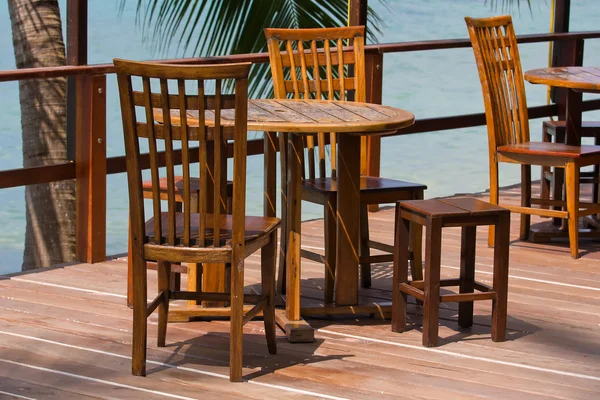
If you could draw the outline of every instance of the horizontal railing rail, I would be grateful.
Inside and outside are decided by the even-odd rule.
[[[96,64],[94,65],[47,67],[0,71],[0,82],[19,80],[89,75],[111,74],[115,72],[114,64]],[[367,45],[365,49],[365,53],[387,53],[450,49],[471,47],[469,39],[448,39],[444,40],[437,40],[417,41]],[[269,63],[268,53],[256,53],[209,57],[152,60],[156,62],[162,62],[168,64],[203,64],[240,62]],[[580,32],[520,35],[517,39],[517,43],[537,43],[541,42],[594,39],[600,38],[600,31],[586,31]]]

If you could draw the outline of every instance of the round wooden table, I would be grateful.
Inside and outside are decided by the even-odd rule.
[[[553,67],[530,70],[524,73],[524,78],[531,83],[536,84],[542,84],[555,87],[568,88],[566,119],[566,138],[567,144],[576,145],[581,145],[581,133],[580,135],[582,116],[581,118],[582,92],[600,93],[600,67]]]
[[[414,123],[414,115],[406,110],[381,105],[353,102],[282,99],[260,99],[248,101],[248,131],[280,132],[280,151],[287,147],[286,168],[282,168],[282,179],[286,188],[282,201],[282,210],[286,210],[282,233],[287,239],[281,241],[284,246],[287,267],[286,286],[286,308],[284,314],[278,313],[277,317],[279,325],[285,328],[288,338],[292,341],[312,341],[314,336],[311,328],[301,320],[300,299],[301,188],[301,162],[304,150],[302,134],[321,132],[338,132],[338,190],[337,194],[338,216],[336,232],[337,240],[336,307],[348,307],[349,313],[358,303],[359,271],[360,209],[360,179],[361,135],[383,135],[393,133]],[[234,115],[223,110],[221,126],[234,125]],[[198,111],[187,110],[188,125],[198,124]],[[205,112],[206,125],[215,125],[211,112]],[[178,122],[178,116],[175,111],[171,116],[173,124]]]

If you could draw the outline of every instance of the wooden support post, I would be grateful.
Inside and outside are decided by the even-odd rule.
[[[106,261],[106,96],[106,75],[101,75],[77,77],[76,84],[77,99],[76,130],[76,213],[77,217],[76,226],[76,257],[78,261],[90,263]]]
[[[382,104],[383,67],[383,53],[368,53],[365,60],[366,78],[366,87],[367,91],[366,96],[368,103]],[[369,136],[367,139],[367,148],[362,150],[367,152],[366,175],[380,177],[381,143],[381,136]],[[369,212],[375,212],[379,210],[379,204],[368,205]]]
[[[67,12],[66,55],[67,65],[87,65],[88,41],[88,0],[67,0]],[[75,161],[76,137],[76,121],[77,107],[76,76],[69,76],[67,79],[67,159],[71,161]]]

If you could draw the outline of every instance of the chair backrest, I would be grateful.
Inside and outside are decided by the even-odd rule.
[[[265,33],[268,46],[275,98],[314,99],[366,102],[364,43],[364,26],[350,27],[305,29],[282,29],[266,28]],[[318,153],[315,153],[315,136],[306,136],[308,155],[305,165],[304,175],[310,178],[315,178],[315,157],[318,157],[319,177],[328,176],[326,170],[326,153],[325,146],[328,141],[331,149],[329,153],[332,177],[336,175],[336,133],[330,133],[327,139],[324,133],[317,133]],[[363,174],[366,167],[366,157],[363,156],[361,162]]]
[[[522,143],[530,140],[528,116],[524,83],[517,44],[511,17],[507,16],[477,19],[465,17],[476,61],[481,83],[485,107],[490,155],[495,154],[496,148],[501,145]]]
[[[149,242],[157,245],[197,247],[221,247],[230,239],[233,245],[244,245],[246,183],[247,121],[248,75],[250,63],[197,66],[156,64],[115,59],[123,122],[129,188],[131,233],[134,248]],[[226,182],[227,139],[233,139],[233,216],[225,216]],[[142,188],[142,169],[149,166],[152,183],[152,205],[153,227],[146,226]],[[190,175],[195,161],[199,161],[196,170],[200,186],[197,212],[191,213]],[[220,227],[226,218],[233,218],[233,236],[226,237]],[[178,213],[175,198],[176,184],[182,185],[183,211]],[[197,110],[199,123],[188,123],[187,110]],[[159,182],[164,171],[166,175],[167,193],[161,196]],[[175,165],[180,159],[183,181],[178,183],[175,178]],[[221,116],[234,120],[233,127],[222,127]],[[140,148],[148,148],[149,158],[141,157]],[[234,94],[224,94],[224,87],[234,87]],[[141,90],[134,90],[134,81],[140,81]],[[162,209],[161,200],[166,200],[167,210]],[[159,144],[164,144],[164,155],[159,150]],[[158,114],[162,114],[161,121],[156,119]],[[209,128],[208,120],[215,120]],[[207,94],[214,87],[214,94]],[[197,144],[197,150],[192,149]]]

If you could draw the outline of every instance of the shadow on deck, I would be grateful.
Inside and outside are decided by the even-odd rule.
[[[581,240],[582,257],[576,261],[570,258],[567,241],[532,243],[517,240],[519,215],[511,216],[510,268],[507,342],[495,343],[490,340],[490,302],[475,302],[475,325],[469,329],[458,328],[456,303],[444,303],[440,313],[440,347],[427,349],[421,346],[422,308],[411,303],[408,316],[409,330],[401,334],[391,332],[389,322],[367,316],[316,318],[308,320],[316,330],[314,344],[289,344],[280,333],[277,356],[268,355],[260,321],[248,323],[244,340],[244,374],[247,384],[228,383],[228,321],[202,321],[169,324],[166,349],[155,347],[155,317],[149,320],[148,377],[135,377],[130,375],[131,312],[125,305],[126,259],[120,258],[97,264],[73,264],[0,278],[0,395],[16,394],[22,398],[82,398],[91,397],[138,398],[200,398],[221,396],[225,398],[401,398],[473,398],[532,399],[553,397],[575,399],[597,398],[600,394],[600,241]],[[303,259],[302,282],[303,305],[312,305],[322,300],[323,266]],[[446,228],[443,235],[442,278],[459,275],[460,229]],[[373,287],[361,290],[362,301],[391,301],[391,264],[373,265]],[[477,280],[491,283],[492,250],[486,245],[487,227],[477,228]],[[389,208],[370,215],[371,236],[375,240],[392,243],[394,211]],[[303,223],[303,245],[322,249],[322,220]],[[246,266],[247,290],[259,279],[258,257],[252,256]],[[508,187],[501,193],[503,201],[516,203],[519,199],[519,187]],[[533,224],[548,228],[550,220],[532,217]],[[475,195],[486,201],[486,193]],[[155,272],[149,271],[150,279],[155,280]]]

